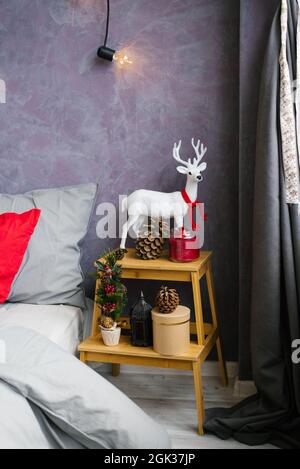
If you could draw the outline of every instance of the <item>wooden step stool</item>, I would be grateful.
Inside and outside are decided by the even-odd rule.
[[[120,364],[157,367],[164,368],[174,368],[180,370],[188,370],[193,371],[199,435],[203,435],[204,411],[201,367],[215,345],[217,350],[221,376],[224,385],[228,384],[226,366],[223,356],[222,348],[213,282],[211,260],[213,252],[202,252],[199,259],[190,263],[173,263],[168,258],[166,253],[164,257],[155,260],[145,261],[136,258],[134,249],[129,249],[123,260],[119,262],[123,269],[122,278],[126,279],[151,280],[182,282],[190,282],[192,285],[195,315],[195,322],[191,324],[191,334],[196,335],[197,341],[190,344],[189,352],[181,356],[171,357],[162,356],[155,352],[152,347],[145,348],[131,346],[130,337],[122,336],[119,345],[115,347],[108,347],[104,345],[98,330],[98,325],[101,312],[99,306],[95,303],[93,319],[92,336],[86,340],[79,346],[80,358],[82,362],[101,362],[112,363],[113,369],[113,376],[117,376],[120,372]],[[211,323],[204,323],[203,316],[200,281],[204,276],[207,283],[212,320]],[[130,319],[121,317],[125,329],[130,329]],[[100,281],[98,278],[96,288],[97,293]]]

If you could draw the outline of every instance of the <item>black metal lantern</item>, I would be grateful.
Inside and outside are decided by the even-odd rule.
[[[151,313],[153,307],[146,303],[143,293],[142,291],[139,300],[136,302],[131,311],[131,337],[132,345],[142,347],[146,347],[151,346],[153,342],[152,324],[152,320]]]

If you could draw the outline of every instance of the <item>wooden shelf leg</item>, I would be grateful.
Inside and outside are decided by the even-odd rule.
[[[101,315],[101,309],[100,305],[96,303],[97,293],[100,287],[101,283],[101,281],[99,277],[96,282],[95,291],[95,297],[93,315],[92,327],[92,331],[91,335],[94,337],[96,337],[99,333],[99,326]]]
[[[218,356],[219,364],[221,375],[221,379],[223,386],[228,386],[228,377],[226,363],[223,357],[224,357],[222,343],[220,337],[219,337],[216,342],[217,352]]]
[[[195,315],[197,335],[199,345],[204,345],[205,339],[204,323],[203,318],[202,302],[201,295],[200,282],[198,274],[193,272],[191,275],[193,292],[194,304]]]
[[[80,361],[85,364],[86,362],[85,352],[81,352],[80,355]]]
[[[112,376],[114,377],[118,377],[120,374],[120,364],[112,364]]]
[[[219,322],[216,304],[215,294],[214,287],[211,262],[209,260],[208,268],[206,273],[206,277],[208,289],[210,305],[213,323],[214,327],[219,330]],[[226,363],[224,359],[224,356],[222,344],[220,336],[217,337],[216,343],[218,358],[221,376],[223,386],[228,386],[228,377]]]
[[[195,388],[196,407],[197,411],[198,427],[198,431],[199,435],[203,436],[204,434],[204,428],[203,430],[205,412],[204,407],[203,396],[202,379],[200,365],[198,362],[194,362],[193,365],[194,384]]]

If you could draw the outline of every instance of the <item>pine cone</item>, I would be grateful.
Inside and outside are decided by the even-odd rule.
[[[107,316],[102,316],[101,319],[101,326],[105,328],[106,329],[111,329],[113,327],[114,323],[113,319],[111,317]]]
[[[144,260],[151,260],[159,258],[162,254],[164,249],[165,239],[163,235],[165,231],[167,226],[164,222],[160,221],[158,231],[158,233],[155,233],[155,227],[154,222],[152,219],[150,222],[143,225],[139,233],[139,237],[136,241],[136,255]]]
[[[120,248],[115,250],[115,256],[117,261],[118,261],[122,260],[125,256],[125,255],[128,251],[126,249],[122,249]]]
[[[180,302],[180,298],[178,293],[175,289],[171,289],[167,287],[163,286],[162,286],[159,291],[156,298],[155,304],[158,308],[161,314],[169,314],[173,312],[178,307]]]

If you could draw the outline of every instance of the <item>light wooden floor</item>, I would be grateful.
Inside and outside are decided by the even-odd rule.
[[[187,373],[174,374],[168,370],[164,371],[140,369],[127,367],[119,377],[113,378],[108,370],[100,367],[96,370],[122,391],[155,420],[165,427],[171,439],[173,449],[249,449],[249,448],[232,440],[222,441],[211,435],[203,437],[198,436],[196,432],[196,418],[192,375]],[[215,407],[231,407],[241,399],[234,397],[234,378],[230,379],[230,386],[226,388],[222,387],[217,377],[207,376],[203,378],[204,383],[205,403],[206,408]],[[272,448],[272,446],[264,446],[264,448]]]

